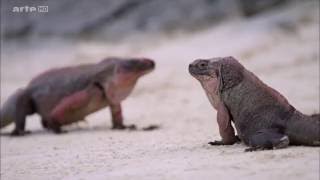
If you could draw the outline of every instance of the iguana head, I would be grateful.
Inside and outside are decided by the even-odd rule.
[[[231,57],[217,57],[209,59],[198,59],[192,62],[189,66],[189,71],[192,76],[199,80],[202,85],[206,85],[205,88],[209,85],[211,86],[207,88],[214,88],[215,91],[218,90],[220,91],[231,88],[235,86],[241,82],[243,78],[243,72],[244,68],[235,58]]]
[[[129,58],[131,59],[122,60],[119,64],[118,68],[118,72],[125,73],[130,73],[139,75],[143,75],[148,73],[152,71],[155,67],[155,64],[153,60],[145,58]]]
[[[130,93],[134,87],[136,83],[141,76],[146,74],[150,72],[155,68],[155,64],[153,60],[145,58],[135,58],[111,57],[105,59],[98,65],[105,69],[109,70],[111,74],[109,74],[107,84],[106,93],[110,101],[119,102],[125,99]]]

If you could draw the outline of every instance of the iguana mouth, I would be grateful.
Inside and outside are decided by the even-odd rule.
[[[200,70],[195,67],[189,67],[189,73],[194,76],[210,76],[209,71],[207,70]]]

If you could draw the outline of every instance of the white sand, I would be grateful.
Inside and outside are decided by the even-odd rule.
[[[220,139],[216,121],[216,112],[211,106],[198,82],[187,73],[187,66],[193,59],[233,55],[264,81],[287,97],[290,103],[303,112],[310,114],[319,111],[319,3],[302,5],[274,11],[246,21],[239,19],[199,32],[172,38],[165,38],[161,41],[152,39],[146,44],[133,39],[131,45],[119,45],[115,46],[88,42],[67,44],[59,42],[47,43],[45,45],[31,44],[23,50],[12,45],[2,54],[1,75],[1,100],[6,99],[16,88],[25,86],[32,77],[45,69],[70,64],[77,64],[92,61],[96,61],[105,56],[115,55],[142,56],[153,58],[158,62],[156,71],[140,80],[132,95],[123,104],[124,108],[125,124],[135,123],[140,127],[152,124],[160,124],[162,129],[148,132],[138,131],[111,131],[110,114],[108,108],[87,117],[88,123],[82,123],[66,128],[71,132],[61,135],[56,135],[42,129],[37,116],[28,117],[27,129],[33,131],[31,135],[19,138],[1,137],[1,180],[24,179],[138,179],[202,179],[235,179],[239,180],[258,179],[319,180],[319,148],[309,147],[294,147],[278,150],[244,153],[245,145],[241,144],[215,147],[208,146],[207,142]],[[2,130],[2,132],[10,132],[13,128],[13,124]]]

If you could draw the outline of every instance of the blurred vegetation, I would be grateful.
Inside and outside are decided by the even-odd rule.
[[[186,31],[196,30],[204,26],[213,25],[230,18],[237,17],[250,17],[288,2],[288,0],[186,0],[90,0],[5,0],[1,2],[1,37],[5,39],[16,39],[34,37],[59,37],[82,38],[82,37],[113,40],[118,40],[134,34],[143,34],[145,33],[154,34],[179,30]],[[13,12],[13,8],[20,7],[29,7],[48,6],[48,12],[26,12],[25,8],[23,12]]]

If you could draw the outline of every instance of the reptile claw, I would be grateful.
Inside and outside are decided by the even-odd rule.
[[[128,126],[124,125],[121,125],[113,126],[112,129],[121,130],[127,129],[132,130],[136,130],[137,129],[135,125],[133,124],[131,125],[126,125]]]
[[[14,129],[16,130],[12,131],[10,135],[13,136],[23,136],[29,134],[31,134],[31,131],[19,130]]]
[[[221,141],[212,141],[214,142],[210,142],[207,144],[214,146],[219,145],[223,145],[225,144]]]

